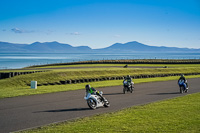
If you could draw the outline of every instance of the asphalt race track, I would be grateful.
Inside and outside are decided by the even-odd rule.
[[[28,68],[23,68],[23,70],[39,70],[54,69],[78,69],[93,68],[124,68],[124,66],[100,66],[86,67],[82,66],[84,67],[54,67],[50,68],[52,67],[47,68],[49,67],[45,68],[35,67],[34,69]],[[166,66],[129,66],[126,68],[163,68]],[[18,69],[11,69],[14,70],[20,70]]]
[[[110,101],[111,107],[107,108],[102,107],[95,110],[91,110],[87,105],[85,99],[84,101],[85,90],[81,90],[64,92],[55,93],[20,97],[12,98],[0,99],[0,132],[3,133],[11,132],[44,125],[52,123],[61,121],[70,120],[82,117],[89,116],[96,114],[114,111],[129,107],[148,103],[165,99],[186,95],[186,94],[179,94],[179,88],[176,81],[167,81],[163,82],[157,82],[137,84],[135,86],[135,92],[131,94],[132,93],[122,94],[122,86],[110,87],[102,88],[98,88],[99,91],[103,91],[105,97]],[[194,79],[188,79],[189,86],[189,90],[188,94],[200,92],[199,81],[200,83],[200,78],[196,78]]]

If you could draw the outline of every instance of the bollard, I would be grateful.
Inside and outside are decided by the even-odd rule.
[[[31,89],[37,89],[37,81],[31,81]]]

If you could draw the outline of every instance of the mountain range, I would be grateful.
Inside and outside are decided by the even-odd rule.
[[[138,52],[183,52],[200,52],[200,49],[182,48],[175,47],[155,46],[151,46],[140,43],[135,41],[122,44],[123,43],[116,43],[108,47],[99,49],[91,49],[90,47],[86,46],[82,46],[74,47],[68,44],[65,44],[61,43],[54,41],[56,42],[45,42],[43,43],[39,42],[35,42],[31,44],[19,44],[4,42],[0,42],[0,53],[11,53],[9,52],[17,53],[15,52],[24,53],[124,53],[131,52],[129,53]]]

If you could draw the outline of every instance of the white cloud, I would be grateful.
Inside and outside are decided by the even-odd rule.
[[[78,32],[72,32],[74,33],[70,33],[70,35],[80,35],[80,33]]]
[[[48,35],[52,34],[52,33],[56,31],[53,30],[47,30],[45,33]]]
[[[119,35],[114,35],[114,37],[118,38],[122,37]]]
[[[14,28],[10,30],[15,33],[31,33],[35,31],[31,30],[23,30],[18,28]]]

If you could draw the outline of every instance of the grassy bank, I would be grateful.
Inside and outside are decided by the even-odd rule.
[[[0,98],[16,97],[17,96],[31,95],[40,94],[58,92],[64,91],[75,90],[84,89],[84,87],[86,84],[90,84],[92,86],[96,88],[100,87],[115,86],[122,85],[122,80],[112,80],[108,81],[103,81],[87,83],[74,84],[60,85],[42,86],[38,86],[38,89],[30,89],[30,87],[28,86],[22,87],[24,86],[19,87],[13,86],[12,87],[8,85],[8,87],[2,88],[0,90]],[[133,80],[136,84],[140,83],[149,82],[161,81],[174,80],[178,80],[179,77],[178,76],[175,76],[171,77],[164,77],[160,78],[160,77],[155,78],[151,78],[135,79]],[[194,75],[192,76],[186,76],[186,78],[200,78],[200,75]]]
[[[137,106],[126,109],[112,113],[108,113],[80,119],[69,122],[65,122],[57,124],[52,124],[49,126],[45,126],[40,128],[27,131],[23,131],[26,133],[31,133],[35,132],[40,133],[46,132],[44,133],[65,132],[69,133],[80,132],[105,132],[109,133],[124,132],[163,132],[186,133],[195,133],[200,132],[200,93],[195,93],[197,94],[192,94],[172,99],[140,106]]]
[[[113,77],[131,75],[131,76],[138,75],[142,75],[148,74],[146,75],[155,74],[159,74],[184,73],[200,73],[200,68],[198,67],[186,67],[182,68],[126,68],[128,69],[120,68],[101,68],[81,69],[55,69],[57,70],[43,72],[30,74],[16,76],[12,78],[0,80],[1,88],[16,87],[26,87],[28,83],[30,85],[30,81],[34,80],[38,81],[38,84],[51,83],[53,83],[68,80],[85,79],[94,78]]]

